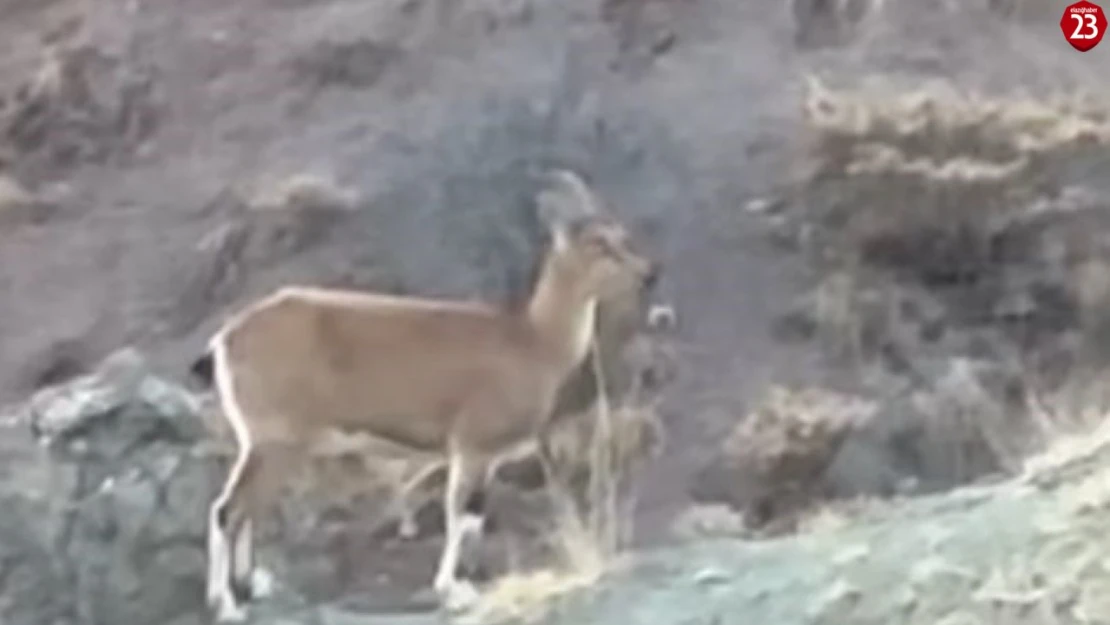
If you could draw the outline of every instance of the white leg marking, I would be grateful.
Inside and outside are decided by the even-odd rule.
[[[221,623],[230,622],[242,622],[246,620],[246,612],[243,608],[232,601],[231,603],[224,602],[220,604],[216,614],[216,621]]]
[[[461,477],[461,459],[453,455],[449,460],[448,479],[444,500],[444,508],[446,519],[446,533],[444,546],[434,582],[434,587],[437,592],[442,595],[448,592],[455,578],[455,570],[458,559],[458,544],[461,538],[459,534],[460,523],[458,507],[456,503]]]
[[[256,599],[268,597],[273,594],[274,582],[273,575],[264,568],[254,565],[254,521],[249,518],[243,524],[242,531],[235,538],[234,578],[249,585],[251,589],[251,597]]]
[[[234,552],[232,576],[236,581],[249,581],[253,566],[253,551],[252,546],[253,522],[250,518],[243,522],[242,527],[238,535],[234,537]]]
[[[479,597],[479,593],[471,581],[464,579],[455,579],[444,597],[443,606],[448,612],[456,612],[463,611],[473,606],[477,601]]]
[[[207,604],[214,608],[220,596],[220,580],[227,576],[227,563],[224,557],[226,550],[226,538],[218,523],[217,515],[219,499],[210,508],[208,528],[208,558],[209,562],[206,595]]]
[[[454,453],[449,460],[448,481],[445,497],[446,529],[446,539],[434,583],[434,589],[441,598],[442,605],[449,611],[462,610],[474,603],[479,595],[471,582],[467,580],[460,580],[456,576],[462,542],[469,525],[472,532],[475,525],[480,527],[480,523],[466,522],[463,513],[463,497],[470,493],[461,491],[471,488],[473,477],[464,466],[464,459]]]
[[[479,538],[483,535],[484,529],[484,516],[468,513],[463,515],[460,521],[460,532],[463,541],[470,538]]]
[[[226,507],[239,480],[250,455],[249,443],[247,447],[242,447],[225,483],[223,491],[213,503],[210,510],[208,543],[209,551],[209,577],[207,585],[207,600],[210,607],[218,604],[220,613],[228,612],[227,605],[234,607],[236,602],[231,587],[231,579],[232,567],[236,565],[232,558],[232,544],[225,528],[219,523],[220,509]]]
[[[249,586],[252,599],[266,598],[272,594],[274,586],[274,577],[269,571],[255,565],[253,555],[253,519],[247,519],[235,543],[234,572],[235,579],[245,583]]]
[[[210,344],[214,361],[214,376],[224,415],[233,431],[239,448],[239,454],[225,484],[223,491],[213,504],[209,524],[209,577],[207,587],[208,603],[217,605],[217,621],[242,621],[245,617],[245,613],[236,600],[231,585],[231,574],[237,565],[233,558],[232,550],[241,551],[242,545],[230,543],[235,537],[229,537],[219,523],[218,514],[220,508],[226,506],[240,482],[251,453],[252,441],[243,413],[234,396],[233,375],[228,365],[226,344],[222,335],[216,335]]]
[[[441,462],[431,462],[406,482],[402,484],[395,495],[392,507],[392,514],[396,516],[399,522],[397,536],[405,540],[415,538],[419,530],[415,517],[418,509],[414,503],[415,493],[422,483],[440,468]]]

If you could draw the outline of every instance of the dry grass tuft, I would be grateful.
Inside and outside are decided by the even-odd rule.
[[[274,179],[263,179],[250,186],[243,195],[247,207],[256,210],[352,210],[359,199],[353,190],[343,187],[330,177],[322,174],[302,172],[291,176]]]
[[[1106,200],[1085,182],[1104,178],[1110,158],[1110,106],[1105,96],[1085,94],[993,97],[961,91],[940,81],[907,90],[890,82],[876,81],[838,88],[811,78],[803,107],[809,135],[806,163],[810,168],[795,196],[776,215],[815,268],[814,288],[789,314],[790,327],[803,337],[820,340],[823,353],[857,366],[865,384],[899,420],[883,451],[913,466],[914,477],[930,488],[953,485],[991,473],[1024,471],[1024,458],[1071,431],[1082,431],[1106,413],[1110,398],[1094,379],[1110,365],[1110,250]]]
[[[873,498],[857,498],[859,499],[825,501],[804,510],[799,514],[796,524],[796,529],[799,533],[808,534],[832,531],[836,531],[849,526],[858,519],[863,517],[881,505],[880,500]]]
[[[617,483],[621,482],[644,463],[657,455],[665,443],[665,432],[658,413],[653,406],[639,405],[621,405],[610,409],[607,423],[590,416],[574,417],[566,421],[553,435],[552,445],[556,460],[560,467],[564,467],[574,488],[584,494],[596,466],[601,466],[608,477],[601,478]]]
[[[800,514],[825,496],[823,476],[849,434],[870,422],[878,408],[876,403],[862,398],[815,387],[798,389],[772,387],[761,403],[738,423],[697,479],[695,496],[700,499],[725,502],[737,511],[747,529],[762,534],[775,534],[794,529]]]
[[[952,263],[943,256],[953,251],[958,257],[985,250],[991,238],[1020,221],[1034,219],[1045,207],[1037,201],[1058,194],[1065,169],[1079,159],[1096,157],[1110,147],[1110,112],[1090,99],[1077,96],[1043,101],[990,98],[960,93],[941,83],[916,91],[899,93],[882,86],[853,90],[834,90],[811,78],[804,111],[812,138],[813,175],[807,193],[811,217],[827,224],[838,223],[840,244],[825,250],[889,264]]]
[[[723,444],[724,456],[740,460],[751,469],[773,481],[794,482],[811,479],[826,466],[847,434],[870,418],[877,407],[873,402],[816,387],[797,390],[778,386],[771,388],[763,402],[739,423]]]
[[[1024,413],[1012,410],[984,384],[984,377],[990,373],[990,367],[966,358],[952,358],[948,367],[928,390],[914,393],[911,401],[921,421],[921,432],[929,447],[943,456],[936,460],[949,468],[950,475],[962,480],[1000,468],[1010,473],[1018,470],[1024,457],[1031,451],[1030,443],[1040,441],[1039,432],[1032,431]]]
[[[477,604],[465,613],[460,620],[462,623],[488,625],[499,623],[534,623],[548,614],[558,599],[574,591],[592,586],[598,582],[613,563],[613,555],[603,551],[597,537],[587,532],[585,526],[563,519],[549,536],[558,559],[558,564],[532,571],[514,571],[500,577],[482,592]]]
[[[321,242],[343,217],[356,209],[360,198],[356,191],[341,185],[328,175],[303,172],[283,177],[265,176],[232,191],[233,201],[240,210],[240,220],[248,236],[243,251],[245,258],[251,262],[264,263],[299,253]]]
[[[132,59],[114,56],[92,45],[50,47],[47,51],[40,71],[17,89],[7,106],[0,110],[0,125],[9,144],[25,156],[38,155],[56,164],[66,165],[82,161],[99,161],[128,154],[143,143],[157,126],[160,107],[155,76],[151,68],[135,64]]]
[[[739,537],[747,536],[749,532],[743,514],[725,504],[715,503],[713,504],[696,504],[684,511],[675,521],[673,527],[675,534],[681,537],[691,539],[722,536]]]
[[[601,391],[590,418],[571,418],[556,442],[557,462],[572,470],[572,489],[581,491],[584,477],[584,504],[581,515],[556,503],[556,522],[546,539],[557,560],[554,566],[534,571],[514,571],[502,576],[483,592],[477,603],[465,616],[467,623],[532,622],[543,617],[560,597],[574,590],[594,584],[612,567],[624,542],[629,538],[632,495],[626,482],[630,472],[646,457],[658,451],[662,444],[662,426],[653,407],[638,404],[635,388],[620,406],[613,407],[607,394]],[[592,356],[598,390],[607,388],[596,342]]]

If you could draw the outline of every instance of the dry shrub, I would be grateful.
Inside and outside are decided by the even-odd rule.
[[[806,534],[829,531],[836,531],[850,526],[856,521],[872,513],[882,505],[880,500],[872,498],[854,498],[856,499],[834,500],[824,501],[810,507],[800,513],[796,523],[796,531]]]
[[[860,398],[814,387],[797,390],[777,386],[771,388],[765,399],[736,426],[723,445],[723,455],[741,461],[757,473],[776,483],[800,483],[812,481],[828,463],[847,434],[871,417],[875,409],[875,404]]]
[[[500,577],[482,593],[478,601],[466,614],[465,621],[474,623],[533,622],[545,616],[558,598],[573,590],[594,584],[615,562],[619,550],[630,536],[633,496],[627,478],[641,462],[661,450],[663,429],[652,405],[643,403],[638,389],[634,388],[617,407],[610,406],[610,397],[603,391],[588,414],[573,415],[561,424],[553,442],[557,469],[570,473],[572,492],[581,503],[579,510],[569,510],[556,505],[555,523],[545,538],[556,558],[555,564],[533,571],[513,570]],[[598,389],[608,388],[601,367],[594,366]],[[591,360],[597,365],[601,363],[596,342]]]
[[[1090,379],[1110,363],[1110,284],[1110,210],[1094,186],[1110,165],[1110,109],[1105,98],[1078,94],[1043,97],[986,97],[936,82],[908,90],[880,81],[836,89],[813,79],[809,84],[804,110],[809,134],[808,175],[780,216],[817,271],[815,286],[790,313],[791,329],[819,339],[824,352],[859,364],[863,384],[884,398],[884,412],[905,414],[883,453],[915,467],[914,478],[949,485],[994,472],[1020,470],[1022,460],[1075,421],[1086,423],[1104,413]],[[888,399],[909,404],[897,408]]]
[[[726,504],[714,503],[692,505],[681,513],[675,520],[672,527],[676,535],[688,539],[723,536],[738,537],[746,536],[749,532],[743,515]]]
[[[285,176],[267,176],[223,190],[210,203],[207,210],[227,217],[198,241],[195,257],[180,279],[184,284],[174,283],[174,304],[166,312],[167,329],[182,335],[193,329],[215,309],[227,304],[239,293],[243,284],[254,271],[268,267],[320,244],[350,212],[355,211],[360,197],[355,191],[341,185],[325,174],[299,173]]]
[[[936,484],[953,485],[967,482],[999,471],[1010,473],[1019,470],[1023,460],[1043,440],[1018,397],[1011,397],[1005,387],[1014,383],[1008,374],[992,363],[954,357],[928,387],[913,392],[908,399],[913,436],[912,449],[926,479]]]
[[[835,268],[819,279],[814,287],[801,295],[778,321],[777,333],[783,338],[814,339],[823,353],[837,360],[862,365],[885,349],[906,349],[917,346],[922,336],[927,337],[943,328],[944,310],[928,293],[912,291],[890,281],[878,280],[864,272],[848,268]]]
[[[664,443],[664,430],[658,414],[653,407],[623,405],[611,409],[611,430],[606,436],[599,431],[598,419],[577,415],[561,425],[553,436],[552,445],[557,464],[566,469],[572,483],[580,489],[585,486],[593,470],[593,456],[598,451],[591,448],[591,443],[597,442],[601,436],[608,440],[608,455],[610,462],[607,471],[615,477],[627,476],[649,459],[657,455]]]
[[[1110,422],[1105,418],[1110,412],[1110,389],[1105,382],[1110,371],[1102,369],[1075,376],[1053,392],[1030,397],[1031,412],[1042,433],[1043,446],[1023,461],[1022,474],[1025,479],[1051,481],[1077,463],[1083,463],[1110,448]]]
[[[558,599],[571,592],[594,585],[614,564],[613,554],[604,550],[598,538],[583,525],[563,517],[547,537],[548,545],[558,557],[553,564],[533,570],[513,570],[499,577],[483,590],[477,603],[462,615],[461,622],[485,625],[497,623],[531,623],[539,621],[550,612]]]
[[[699,499],[725,502],[743,514],[748,528],[774,533],[791,527],[800,512],[824,496],[823,475],[849,434],[868,423],[878,407],[874,402],[820,388],[793,389],[773,387],[761,403],[736,426],[717,454],[701,471],[694,484],[694,496]]]
[[[247,254],[262,261],[297,253],[318,242],[341,217],[356,207],[358,196],[353,190],[343,187],[328,176],[310,173],[301,173],[279,178],[263,178],[237,192],[251,235]]]
[[[303,172],[276,178],[265,177],[251,185],[242,193],[247,207],[254,210],[277,210],[288,211],[311,210],[349,210],[353,208],[358,198],[352,190],[342,187],[330,176],[317,173]]]
[[[898,93],[882,87],[835,91],[812,79],[804,110],[812,137],[813,176],[805,192],[807,218],[827,227],[819,230],[817,254],[830,254],[846,264],[868,262],[915,271],[921,279],[954,279],[962,271],[981,270],[984,262],[999,260],[1001,238],[1052,209],[1038,201],[1059,196],[1065,185],[1067,170],[1078,161],[1104,157],[1110,138],[1107,110],[1079,97],[1049,101],[995,99],[963,94],[939,84],[916,91]]]
[[[156,128],[158,107],[156,101],[154,73],[150,70],[104,52],[91,45],[50,48],[40,72],[19,88],[3,110],[0,123],[5,141],[24,155],[40,155],[50,163],[63,165],[90,160],[97,161],[125,154],[146,140]]]

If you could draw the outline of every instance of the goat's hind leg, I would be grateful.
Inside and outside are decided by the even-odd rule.
[[[293,468],[299,465],[301,458],[299,448],[293,444],[273,442],[264,442],[255,445],[251,462],[248,466],[250,479],[242,483],[241,492],[245,512],[230,535],[233,541],[232,546],[231,585],[237,599],[241,601],[266,597],[272,592],[273,576],[266,570],[256,567],[254,561],[253,527],[255,520],[263,518],[269,512],[287,477]]]
[[[392,501],[388,512],[389,516],[397,519],[397,537],[403,540],[411,540],[417,536],[419,529],[416,519],[417,513],[422,505],[427,501],[424,491],[431,489],[426,483],[444,467],[440,462],[433,462],[422,468],[412,477],[403,483],[397,490]]]
[[[242,621],[246,616],[234,591],[232,577],[236,567],[235,554],[242,548],[233,548],[232,540],[241,538],[243,527],[249,527],[248,509],[244,496],[247,486],[255,473],[254,469],[257,459],[250,445],[242,446],[220,494],[212,503],[209,514],[208,541],[209,566],[207,584],[207,603],[217,612],[216,621]]]

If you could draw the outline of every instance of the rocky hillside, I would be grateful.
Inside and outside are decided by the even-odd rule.
[[[938,495],[827,506],[811,514],[799,535],[759,541],[702,537],[625,556],[596,568],[544,569],[495,582],[475,610],[456,618],[459,622],[632,623],[821,623],[898,621],[917,623],[1097,623],[1105,610],[1105,533],[1110,497],[1105,485],[1110,465],[1110,443],[1105,429],[1061,440],[1025,463],[1019,475],[996,484],[964,487]],[[204,623],[207,618],[200,606],[203,577],[203,515],[219,454],[205,435],[196,396],[148,373],[138,354],[126,350],[110,357],[95,374],[41,393],[5,423],[0,495],[5,513],[0,521],[4,590],[0,611],[8,623]],[[318,585],[323,577],[335,581],[340,554],[321,552],[317,539],[328,530],[329,518],[316,512],[311,526],[297,527],[295,514],[275,528],[279,545],[263,554],[268,562],[280,562],[278,594],[254,607],[252,622],[369,625],[389,623],[434,624],[450,621],[419,603],[389,605],[380,598],[356,591],[321,601]]]
[[[1066,2],[909,0],[767,3],[750,0],[331,0],[147,1],[0,0],[0,406],[0,621],[16,623],[201,623],[204,511],[220,481],[227,447],[212,433],[204,398],[185,384],[186,367],[224,316],[249,299],[287,282],[501,300],[519,293],[542,235],[534,213],[535,172],[554,165],[579,169],[667,268],[661,289],[678,307],[677,375],[658,407],[664,447],[635,477],[628,515],[638,550],[626,562],[594,562],[571,574],[542,572],[490,593],[489,618],[548,604],[538,597],[573,590],[538,617],[568,622],[646,622],[1094,622],[1104,577],[1097,551],[1105,452],[1097,434],[1048,465],[1028,465],[1064,432],[1096,430],[1105,412],[1110,251],[1105,182],[1110,179],[1110,97],[1091,81],[1106,65],[1109,46],[1079,55],[1060,38],[1058,18]],[[328,501],[325,493],[297,494],[264,529],[265,559],[278,573],[279,594],[256,611],[260,622],[429,623],[426,589],[441,538],[435,506],[421,509],[419,539],[399,542],[379,527],[380,500]],[[488,568],[516,572],[534,553],[536,497],[507,488]]]

